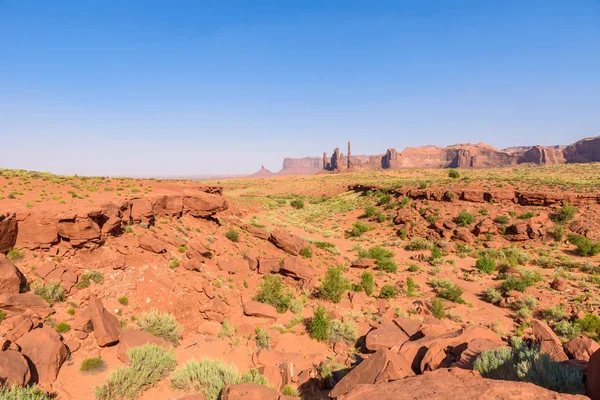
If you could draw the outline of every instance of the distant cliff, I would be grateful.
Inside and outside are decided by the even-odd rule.
[[[579,163],[600,162],[600,136],[583,139],[568,146],[563,151],[563,153],[567,162],[572,163]]]
[[[280,175],[306,175],[315,174],[323,169],[322,159],[319,157],[305,157],[303,158],[284,158],[283,165],[282,169],[277,173]]]

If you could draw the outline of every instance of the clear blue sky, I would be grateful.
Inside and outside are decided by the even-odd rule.
[[[567,144],[584,137],[600,135],[600,0],[441,0],[387,1],[317,0],[178,1],[124,0],[0,0],[0,167],[42,170],[58,173],[144,175],[252,173],[264,163],[267,168],[279,171],[283,157],[318,156],[352,140],[354,154],[378,154],[388,149],[429,144],[443,145],[482,141],[498,147],[533,144]]]

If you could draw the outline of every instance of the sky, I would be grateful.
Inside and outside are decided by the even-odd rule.
[[[149,176],[239,174],[256,172],[261,165],[278,172],[284,157],[319,156],[351,141],[353,154],[379,154],[390,148],[402,149],[411,146],[485,142],[497,146],[569,144],[581,138],[600,135],[600,0],[415,0],[411,1],[293,0],[163,0],[0,0],[0,168],[17,168],[65,174]]]

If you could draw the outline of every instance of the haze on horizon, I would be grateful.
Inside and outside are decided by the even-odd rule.
[[[0,0],[0,136],[3,152],[0,168],[17,168],[69,174],[151,176],[249,174],[264,166],[278,172],[284,157],[318,156],[352,140],[353,154],[379,154],[392,147],[486,142],[497,147],[566,144],[600,133],[600,2],[593,0],[551,0],[507,1],[503,0],[323,1],[284,2],[278,1],[84,1]]]

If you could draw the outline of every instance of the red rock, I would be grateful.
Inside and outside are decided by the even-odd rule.
[[[18,225],[15,213],[4,213],[0,215],[0,253],[5,253],[15,246],[17,238],[18,230]]]
[[[10,331],[6,334],[6,338],[12,342],[15,342],[21,337],[32,329],[34,325],[31,319],[23,317],[19,315],[13,319],[19,319],[20,321],[14,325]]]
[[[216,337],[218,336],[222,328],[222,324],[218,322],[214,321],[203,321],[198,328],[198,333]]]
[[[245,224],[240,227],[249,233],[249,234],[257,238],[264,240],[268,240],[270,235],[270,234],[263,229],[249,224]]]
[[[481,190],[464,190],[461,196],[461,200],[472,202],[483,202],[484,200],[484,192]]]
[[[409,377],[414,375],[409,362],[400,355],[386,349],[381,349],[359,364],[355,367],[345,376],[341,379],[329,394],[330,397],[335,398],[346,394],[355,388],[366,384],[373,385],[377,385],[392,381]]]
[[[7,294],[18,294],[20,291],[22,276],[21,274],[12,262],[6,258],[3,254],[0,254],[0,293]]]
[[[86,333],[91,333],[94,329],[90,316],[89,309],[87,308],[76,313],[74,321],[70,324],[73,330],[80,331]]]
[[[592,354],[593,354],[600,349],[600,345],[595,341],[586,336],[579,336],[565,343],[564,348],[567,354],[573,358],[577,360],[585,361],[589,361]]]
[[[154,236],[148,235],[143,235],[138,238],[139,247],[145,250],[158,254],[166,252],[166,247],[165,243],[161,240]]]
[[[557,277],[551,282],[550,286],[555,290],[560,291],[564,291],[567,287],[568,284],[565,278]]]
[[[56,218],[47,217],[36,213],[36,214],[17,215],[18,223],[18,233],[15,247],[20,248],[29,249],[48,248],[53,244],[58,242],[58,233],[57,226],[58,222]]]
[[[360,268],[362,269],[374,267],[376,263],[376,259],[364,258],[360,258],[351,263],[351,267],[354,268]]]
[[[221,394],[221,400],[279,400],[280,396],[278,392],[265,386],[247,383],[240,384],[227,384],[224,388]]]
[[[15,385],[19,386],[23,386],[29,383],[31,377],[30,370],[26,359],[19,352],[12,350],[8,350],[4,351],[0,351],[0,382],[5,383],[9,386]]]
[[[270,241],[276,246],[289,253],[293,255],[299,255],[300,251],[303,246],[303,240],[296,236],[281,228],[276,228],[278,229],[273,230],[269,238]]]
[[[310,280],[314,273],[311,268],[307,265],[301,260],[297,258],[293,257],[286,257],[283,261],[279,273],[282,275],[291,277],[297,280]]]
[[[482,339],[476,338],[469,342],[469,343],[457,346],[452,349],[452,356],[456,361],[450,366],[459,368],[472,370],[474,362],[482,352],[496,349],[501,346],[497,342],[486,339]]]
[[[421,330],[422,322],[418,320],[407,318],[408,317],[399,316],[393,320],[393,323],[401,329],[405,333],[410,337],[414,336]]]
[[[563,350],[563,347],[561,342],[557,335],[553,332],[551,328],[543,322],[532,318],[531,324],[533,335],[540,344],[540,352],[548,354],[558,362],[567,361],[568,358]]]
[[[281,265],[280,261],[278,257],[268,257],[258,257],[258,274],[278,273],[280,271]]]
[[[346,395],[339,397],[339,400],[412,400],[416,399],[439,400],[454,400],[475,399],[490,400],[494,399],[513,400],[586,400],[585,396],[562,394],[529,383],[487,379],[482,378],[472,371],[466,371],[459,369],[440,369],[435,371],[416,376],[377,385],[358,385]]]
[[[69,242],[74,248],[85,244],[91,241],[99,241],[101,237],[101,228],[90,218],[87,215],[82,217],[78,216],[71,219],[59,220],[57,226],[58,235],[69,240]]]
[[[586,394],[593,400],[600,400],[600,351],[595,351],[590,358],[587,369],[586,390]]]
[[[228,202],[220,195],[200,192],[193,196],[187,196],[183,198],[183,211],[195,217],[208,217],[225,210],[228,208]]]
[[[21,349],[21,353],[28,358],[35,367],[35,371],[32,371],[32,378],[37,381],[44,388],[49,389],[51,384],[56,380],[59,370],[66,358],[67,354],[66,346],[62,343],[58,334],[49,328],[46,327],[33,330],[22,336],[16,343]],[[33,373],[37,372],[37,377]]]
[[[488,233],[495,233],[497,232],[497,228],[495,224],[492,219],[488,218],[485,218],[476,224],[473,230],[473,234],[476,236],[484,235]]]
[[[366,335],[365,344],[366,348],[372,351],[375,351],[381,349],[389,349],[393,347],[400,346],[408,340],[409,336],[392,322],[387,321],[382,323],[380,327],[371,331]]]
[[[278,315],[277,310],[273,306],[255,301],[249,301],[243,304],[244,315],[266,318],[278,319]]]
[[[79,349],[81,346],[81,342],[75,339],[68,339],[64,342],[70,353],[74,353],[79,350]]]
[[[21,293],[19,294],[0,294],[0,308],[6,312],[18,314],[34,313],[43,318],[45,318],[55,312],[44,299],[32,293]]]
[[[134,329],[128,329],[121,332],[118,338],[119,343],[117,347],[117,356],[122,362],[127,363],[129,359],[126,353],[130,348],[144,345],[149,343],[152,344],[167,348],[171,346],[163,339],[157,337],[147,332]]]
[[[89,313],[94,329],[94,334],[98,346],[104,347],[116,344],[118,342],[121,331],[120,323],[117,317],[106,310],[103,305],[101,300],[94,296],[89,300]]]
[[[178,217],[181,216],[183,209],[183,201],[182,196],[174,195],[163,195],[152,198],[153,203],[152,206],[152,210],[155,215],[162,216]]]
[[[472,233],[466,228],[457,228],[454,233],[453,239],[470,245],[473,244],[475,239]]]

